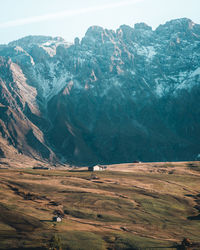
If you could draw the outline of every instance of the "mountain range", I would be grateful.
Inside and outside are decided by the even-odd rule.
[[[115,31],[96,26],[90,27],[82,39],[75,38],[74,43],[69,43],[60,37],[36,36],[28,36],[5,45],[0,45],[0,158],[9,157],[11,151],[15,151],[15,157],[21,154],[37,159],[41,159],[52,162],[60,161],[80,165],[101,163],[105,164],[131,162],[135,160],[146,161],[171,161],[194,160],[200,156],[200,26],[185,17],[167,22],[154,30],[145,23],[138,23],[131,27],[123,24]]]

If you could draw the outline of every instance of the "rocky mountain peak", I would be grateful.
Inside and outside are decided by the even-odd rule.
[[[189,32],[187,31],[192,30],[195,25],[195,23],[191,20],[187,18],[182,18],[180,19],[176,19],[169,21],[164,24],[159,26],[156,30],[156,32],[166,32],[170,33],[183,32]]]
[[[98,43],[101,44],[102,42],[102,38],[104,31],[104,29],[102,27],[98,26],[91,26],[86,32],[86,33],[81,42],[81,44],[88,46],[92,46],[93,48],[93,45]]]
[[[75,46],[79,46],[80,44],[80,40],[77,36],[74,40],[74,44]]]
[[[46,158],[55,156],[63,161],[81,164],[128,162],[138,159],[145,161],[193,160],[200,152],[199,144],[200,130],[200,123],[199,119],[200,109],[200,49],[200,25],[194,24],[190,19],[178,19],[159,26],[155,31],[144,23],[137,24],[133,27],[122,25],[115,31],[96,26],[89,27],[81,42],[76,37],[73,44],[68,44],[61,38],[38,36],[29,36],[10,43],[6,46],[0,46],[0,105],[9,106],[9,114],[0,113],[0,135],[25,154],[39,155]],[[24,135],[21,126],[25,129]]]
[[[40,35],[36,36],[27,36],[17,40],[9,43],[8,45],[11,46],[18,46],[23,47],[29,45],[29,46],[36,45],[44,44],[45,43],[54,41],[57,42],[64,42],[64,39],[60,37],[43,36],[39,36]]]
[[[102,27],[98,26],[91,26],[91,28],[90,26],[86,32],[85,36],[93,36],[101,34],[104,30]]]
[[[159,37],[162,36],[164,37],[166,41],[170,41],[169,40],[174,42],[177,39],[181,39],[182,43],[181,42],[182,45],[187,43],[189,42],[190,43],[195,41],[199,41],[200,37],[200,25],[195,24],[193,21],[187,18],[180,18],[182,19],[177,19],[167,22],[163,25],[161,25],[157,28],[155,32]]]
[[[128,38],[129,37],[130,39],[133,34],[133,28],[131,26],[127,25],[122,25],[118,28],[120,29],[117,29],[116,34],[120,37]]]
[[[147,25],[146,23],[142,22],[141,23],[137,23],[134,25],[134,29],[137,30],[150,30],[151,32],[152,28],[152,27]]]

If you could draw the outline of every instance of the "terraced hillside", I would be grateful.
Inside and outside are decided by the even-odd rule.
[[[200,237],[199,229],[200,225],[200,162],[185,162],[181,163],[148,163],[109,165],[107,171],[91,173],[84,168],[71,168],[71,170],[37,170],[29,168],[20,169],[16,168],[0,169],[0,249],[49,249],[54,245],[62,245],[63,249],[149,249],[157,249],[166,248],[171,249],[181,242],[184,237],[189,238],[193,244],[197,244]],[[61,223],[52,222],[52,217],[61,213],[64,217]]]

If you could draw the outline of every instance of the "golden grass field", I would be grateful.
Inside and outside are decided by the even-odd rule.
[[[36,162],[26,162],[15,165],[10,163],[0,162],[0,249],[52,249],[52,243],[57,237],[63,249],[82,250],[125,249],[176,249],[175,245],[180,243],[185,236],[193,242],[200,242],[200,162],[152,163],[144,163],[109,165],[106,171],[91,173],[85,168],[66,167],[62,166],[51,170],[36,170],[31,168]],[[63,222],[57,223],[52,221],[53,214],[58,210],[64,214]]]

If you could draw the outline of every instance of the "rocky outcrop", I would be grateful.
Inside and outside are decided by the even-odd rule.
[[[26,128],[21,129],[21,136],[15,136],[11,129],[7,132],[10,143],[24,153],[48,159],[59,159],[63,161],[81,164],[127,162],[137,159],[149,161],[194,160],[200,150],[199,138],[200,134],[200,86],[200,25],[194,23],[187,18],[170,21],[154,30],[144,23],[135,24],[134,28],[123,24],[115,31],[96,26],[90,27],[81,41],[76,37],[74,44],[69,44],[61,38],[57,38],[36,36],[23,38],[0,48],[0,84],[1,92],[0,103],[17,117],[20,126],[26,122]],[[2,125],[12,124],[8,117],[3,114],[0,118]],[[5,132],[1,128],[1,136],[5,138]],[[24,147],[19,147],[22,137]],[[18,138],[15,144],[14,139]]]

